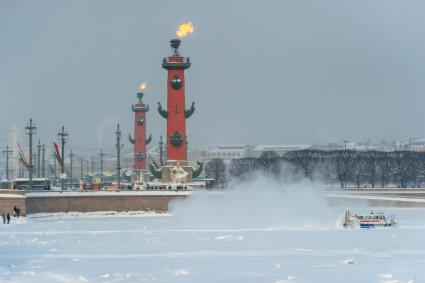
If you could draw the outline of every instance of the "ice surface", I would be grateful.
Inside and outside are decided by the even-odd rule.
[[[245,195],[239,196],[237,192],[196,196],[180,201],[173,206],[172,214],[161,215],[150,213],[115,213],[34,215],[26,218],[12,218],[12,225],[0,225],[0,282],[32,282],[186,282],[292,282],[339,282],[411,283],[425,282],[425,209],[403,208],[375,208],[395,215],[399,224],[394,228],[370,229],[344,229],[334,223],[345,208],[327,206],[318,192],[305,191],[292,195],[288,193],[269,192],[265,195],[256,195],[247,190]],[[354,212],[364,212],[370,208],[347,207]]]
[[[347,264],[354,264],[355,260],[354,262],[354,258],[349,258],[343,261],[342,262],[342,263]]]
[[[0,225],[0,282],[209,282],[409,282],[424,282],[425,246],[423,239],[424,228],[425,209],[390,209],[398,218],[400,226],[390,229],[356,229],[324,228],[257,227],[241,226],[221,229],[211,229],[203,227],[176,226],[174,216],[142,217],[106,217],[34,218],[25,219],[25,223],[6,225]],[[355,264],[343,263],[348,259],[355,258]],[[391,273],[392,277],[380,275]]]

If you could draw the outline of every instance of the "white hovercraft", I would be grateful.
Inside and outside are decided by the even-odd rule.
[[[356,227],[365,228],[386,227],[390,227],[395,225],[396,223],[394,219],[394,214],[387,217],[381,212],[373,212],[373,211],[368,214],[360,214],[352,215],[348,209],[345,213],[344,222],[344,227]]]

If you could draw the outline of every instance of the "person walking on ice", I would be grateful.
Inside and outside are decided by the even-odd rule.
[[[17,208],[16,204],[14,207],[14,214],[15,212],[14,216],[18,218],[19,218],[20,214],[20,210],[21,209]]]

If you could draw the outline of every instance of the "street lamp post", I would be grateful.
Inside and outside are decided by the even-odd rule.
[[[71,149],[69,156],[70,158],[70,187],[72,190],[73,186],[73,159],[74,155]]]
[[[89,161],[90,160],[86,159],[86,167],[87,175],[91,174],[89,172]]]
[[[53,155],[54,163],[54,185],[57,186],[57,159],[55,155]]]
[[[6,146],[6,150],[2,152],[5,153],[6,153],[6,179],[9,180],[9,153],[11,153],[14,151],[9,150],[9,146]]]
[[[32,117],[29,122],[25,128],[26,132],[27,135],[28,133],[29,139],[29,178],[28,189],[31,190],[32,190],[32,182],[33,184],[32,178],[32,174],[33,166],[32,162],[33,158],[32,145],[32,139],[34,134],[36,134],[36,128],[33,122]]]
[[[186,135],[185,137],[186,151],[185,153],[186,157],[186,161],[188,158],[188,140]]]
[[[94,156],[92,156],[91,159],[91,172],[94,177],[95,175],[94,160]]]
[[[64,165],[65,167],[65,144],[68,140],[69,135],[68,134],[65,130],[64,126],[62,126],[61,130],[58,134],[58,140],[62,141],[61,142],[62,155],[61,170],[61,189],[64,190],[65,169]]]
[[[159,161],[161,167],[164,163],[163,162],[163,146],[164,142],[163,141],[162,136],[161,134],[159,144],[159,148],[160,159]]]
[[[80,179],[83,180],[84,172],[83,173],[84,160],[82,157],[80,160]]]
[[[100,160],[100,188],[102,188],[103,178],[103,157],[107,154],[103,153],[103,150],[101,150],[100,154],[99,152]]]
[[[347,178],[348,163],[348,159],[347,144],[349,141],[348,139],[344,139],[344,175],[343,173],[344,181],[344,188],[346,188]]]
[[[116,166],[117,174],[117,185],[118,189],[120,189],[121,173],[120,154],[121,146],[122,146],[120,142],[121,136],[120,126],[118,123],[117,128],[116,134],[116,138],[117,144],[116,142],[117,154],[117,168]]]
[[[40,178],[41,174],[40,170],[41,168],[41,145],[40,140],[38,140],[37,151],[37,177]]]
[[[22,161],[19,161],[18,164],[18,175],[21,179],[23,176],[23,174]]]
[[[46,149],[44,143],[41,150],[42,156],[42,178],[45,178],[45,159]]]

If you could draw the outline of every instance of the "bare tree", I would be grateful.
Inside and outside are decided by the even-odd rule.
[[[279,158],[280,156],[274,151],[268,150],[270,151],[263,151],[261,154],[259,158],[263,158],[270,159]]]
[[[230,169],[229,169],[231,177],[241,178],[245,178],[248,174],[259,168],[259,163],[257,158],[244,158],[240,159],[232,159],[230,166]]]
[[[217,184],[221,184],[224,183],[225,179],[225,173],[226,167],[224,161],[221,159],[212,159],[212,160],[208,162],[205,166],[205,175],[206,177],[214,179]]]
[[[381,187],[385,187],[389,182],[391,177],[392,176],[390,171],[391,169],[391,160],[389,152],[382,152],[380,157],[378,160],[378,177]]]
[[[352,174],[352,168],[350,167],[355,156],[356,156],[357,152],[352,150],[336,150],[331,152],[331,155],[333,158],[335,174],[337,177],[340,183],[341,188],[346,188],[347,184],[348,177]]]
[[[313,177],[315,171],[318,164],[323,158],[323,151],[319,150],[314,150],[309,149],[305,150],[300,150],[287,152],[284,156],[284,159],[289,163],[293,165],[297,169],[295,170],[301,171],[304,176],[305,177],[311,180]]]
[[[352,177],[352,180],[355,184],[357,188],[360,188],[362,183],[365,179],[367,162],[365,156],[365,152],[357,152],[357,154],[353,157],[350,168],[349,173],[349,177]]]
[[[425,152],[415,152],[415,154],[413,158],[413,164],[416,175],[415,178],[416,184],[419,188],[421,183],[425,182]]]
[[[373,150],[369,151],[340,150],[326,151],[306,149],[308,150],[291,151],[285,154],[283,158],[278,158],[274,152],[264,152],[260,158],[255,158],[233,159],[230,165],[230,173],[231,177],[243,178],[252,172],[260,170],[277,175],[281,174],[298,175],[297,172],[304,177],[311,179],[315,177],[320,177],[323,181],[332,185],[337,181],[342,188],[346,188],[348,183],[352,183],[359,187],[364,183],[369,183],[373,189],[379,181],[382,188],[390,183],[392,179],[401,187],[405,188],[409,184],[413,184],[418,185],[425,180],[425,153],[406,151],[400,151],[386,152]],[[283,162],[287,162],[293,166],[282,167]]]
[[[337,178],[335,173],[336,171],[336,167],[335,169],[336,164],[334,161],[334,155],[335,155],[333,151],[322,151],[321,154],[321,158],[319,162],[318,163],[316,170],[321,178],[323,182],[331,184],[333,186],[336,181],[339,182],[338,178]]]
[[[373,189],[374,188],[377,181],[378,175],[378,169],[379,159],[383,157],[383,153],[378,151],[372,150],[370,151],[366,151],[364,155],[364,156],[366,163],[366,170],[365,175],[366,173],[366,179]]]
[[[390,172],[392,176],[394,176],[395,180],[398,181],[400,188],[406,188],[408,179],[412,168],[413,170],[413,153],[408,151],[395,151],[389,153],[390,163]]]

